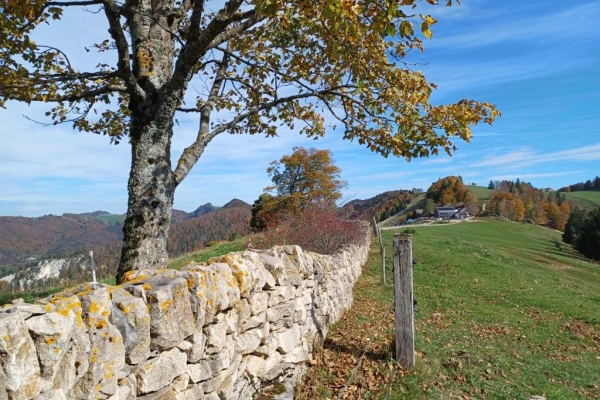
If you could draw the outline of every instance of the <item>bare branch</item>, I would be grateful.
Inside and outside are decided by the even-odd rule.
[[[197,138],[192,145],[185,149],[179,160],[177,167],[174,172],[175,181],[177,186],[185,177],[199,158],[207,144],[203,144],[203,138],[207,136],[210,128],[210,117],[222,85],[226,78],[226,74],[230,58],[227,54],[224,54],[218,70],[214,80],[207,100],[200,109],[200,125]]]

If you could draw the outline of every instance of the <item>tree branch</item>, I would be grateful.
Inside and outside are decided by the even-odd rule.
[[[192,145],[185,149],[180,158],[174,173],[175,184],[178,185],[187,175],[202,153],[208,141],[204,143],[203,138],[207,136],[210,128],[210,117],[221,88],[222,84],[226,78],[226,74],[230,58],[227,54],[224,54],[218,70],[214,80],[207,100],[200,109],[200,125],[198,135],[195,141]]]
[[[340,95],[341,93],[334,90],[330,89],[328,90],[316,91],[309,93],[298,94],[282,98],[279,98],[261,105],[244,113],[240,113],[228,123],[220,124],[209,133],[209,120],[212,109],[208,102],[201,109],[202,114],[199,132],[195,141],[188,147],[184,151],[178,162],[177,168],[174,173],[176,186],[182,181],[202,154],[209,142],[221,133],[230,130],[236,125],[260,112],[277,106],[281,104],[301,99],[331,95]],[[211,96],[215,91],[214,83],[211,92]]]
[[[115,41],[118,53],[117,69],[121,78],[123,79],[132,96],[137,98],[142,102],[146,95],[144,91],[137,82],[131,68],[131,62],[129,52],[129,43],[128,43],[120,23],[121,8],[112,0],[102,0],[104,6],[105,14],[109,23],[109,32]]]
[[[239,20],[243,22],[227,30],[220,34],[212,41],[208,47],[210,49],[215,48],[221,44],[228,41],[233,38],[239,35],[258,23],[266,19],[266,17],[260,16],[256,14],[255,10],[251,10],[247,12],[240,15]],[[236,22],[233,19],[232,22]]]
[[[84,1],[49,1],[44,4],[44,7],[59,7],[78,6],[101,5],[104,3],[102,0],[86,0]]]
[[[242,15],[246,15],[248,12],[240,13],[238,10],[245,0],[229,0],[210,23],[200,32],[200,23],[203,4],[198,6],[195,4],[192,14],[190,30],[187,43],[181,50],[175,65],[174,72],[165,93],[173,92],[181,90],[189,80],[195,65],[210,48],[209,46],[217,36],[225,31],[232,22],[239,21]]]

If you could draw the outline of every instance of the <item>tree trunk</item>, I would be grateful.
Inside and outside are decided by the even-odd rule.
[[[122,282],[125,274],[130,270],[165,268],[168,261],[167,244],[170,226],[175,187],[174,175],[171,168],[170,151],[172,132],[172,115],[162,115],[158,113],[149,119],[132,118],[132,129],[130,136],[132,151],[132,163],[128,185],[128,209],[123,229],[124,241],[117,276],[117,283]]]

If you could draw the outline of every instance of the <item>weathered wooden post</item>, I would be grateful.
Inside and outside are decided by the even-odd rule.
[[[382,273],[384,286],[386,283],[386,267],[385,252],[386,248],[385,245],[381,245],[382,261]]]
[[[415,364],[414,337],[413,283],[412,264],[412,237],[408,234],[394,234],[393,238],[394,246],[394,274],[395,318],[395,338],[396,360],[402,366],[406,368],[412,368]]]

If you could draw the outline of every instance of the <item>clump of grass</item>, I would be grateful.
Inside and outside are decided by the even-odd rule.
[[[174,259],[169,262],[167,268],[172,269],[180,269],[184,266],[193,262],[202,263],[207,261],[211,258],[227,254],[231,252],[242,251],[246,249],[247,238],[239,238],[230,242],[211,242],[210,246],[202,250],[184,255]]]

